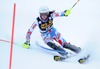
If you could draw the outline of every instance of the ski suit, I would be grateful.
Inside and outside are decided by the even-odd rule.
[[[67,43],[63,37],[61,35],[53,26],[53,19],[56,17],[64,16],[64,11],[62,12],[49,12],[48,18],[44,21],[40,18],[40,16],[35,19],[37,20],[35,20],[30,28],[29,30],[28,28],[28,31],[26,35],[26,40],[30,40],[30,37],[32,33],[36,26],[38,26],[40,30],[41,36],[43,40],[47,45],[48,42],[52,42],[53,40],[57,41],[62,47],[65,43]]]

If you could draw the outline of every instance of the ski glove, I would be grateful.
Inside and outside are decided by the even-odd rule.
[[[26,42],[22,44],[23,48],[24,48],[28,49],[30,46],[30,40],[26,41]]]
[[[71,13],[71,10],[65,10],[64,13],[65,11],[64,15],[67,16]]]

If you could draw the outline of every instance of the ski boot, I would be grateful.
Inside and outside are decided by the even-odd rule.
[[[64,60],[72,57],[75,56],[73,53],[69,52],[66,53],[68,54],[62,55],[61,53],[61,56],[56,55],[55,57],[54,55],[54,60],[57,61],[63,61]]]
[[[56,44],[52,42],[49,42],[46,44],[58,52],[61,56],[56,56],[58,55],[54,56],[54,60],[57,61],[61,61],[67,58],[67,56],[68,52],[67,52],[62,48],[61,47],[56,45]]]

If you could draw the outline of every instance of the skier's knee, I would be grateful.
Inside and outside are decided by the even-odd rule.
[[[48,42],[47,45],[56,50],[56,46],[55,43],[52,42]]]

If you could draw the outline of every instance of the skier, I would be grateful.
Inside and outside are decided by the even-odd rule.
[[[54,17],[67,16],[70,14],[70,10],[66,10],[62,12],[49,11],[49,8],[45,6],[41,6],[43,7],[40,7],[39,11],[39,15],[34,22],[30,28],[29,30],[28,28],[28,31],[26,35],[26,40],[24,44],[23,45],[24,48],[29,48],[30,46],[30,37],[32,33],[36,26],[38,26],[40,30],[41,36],[44,42],[50,47],[55,50],[59,50],[59,52],[58,53],[62,55],[60,56],[67,57],[68,54],[63,48],[71,49],[70,50],[76,53],[78,53],[82,50],[80,48],[75,46],[71,44],[66,42],[66,41],[61,35],[53,26],[53,19]],[[60,44],[62,46],[59,46],[52,41],[54,40]]]

